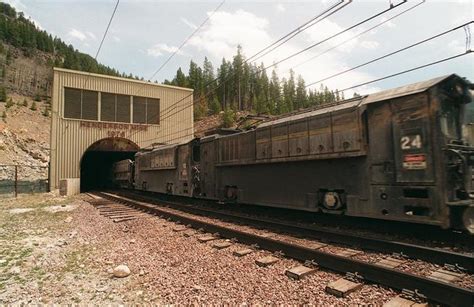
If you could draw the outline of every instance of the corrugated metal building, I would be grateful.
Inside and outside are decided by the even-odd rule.
[[[140,148],[145,148],[154,143],[176,143],[188,141],[193,138],[193,106],[192,89],[182,88],[122,78],[54,68],[52,100],[50,175],[50,189],[54,190],[60,188],[60,181],[64,179],[81,178],[81,188],[89,179],[97,182],[105,178],[104,172],[117,160],[131,157]]]

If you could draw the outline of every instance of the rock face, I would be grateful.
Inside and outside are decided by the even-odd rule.
[[[121,278],[129,276],[131,273],[130,269],[125,265],[118,265],[118,266],[114,268],[113,272],[113,276],[116,277]]]

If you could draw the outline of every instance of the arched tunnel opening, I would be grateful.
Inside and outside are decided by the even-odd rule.
[[[134,160],[134,156],[139,148],[136,144],[126,139],[118,138],[106,138],[108,139],[103,139],[91,145],[83,155],[80,166],[81,176],[80,184],[81,192],[85,192],[95,190],[102,190],[112,188],[113,184],[112,180],[113,176],[113,164],[121,160],[128,159]]]

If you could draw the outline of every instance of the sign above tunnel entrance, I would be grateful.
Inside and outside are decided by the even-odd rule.
[[[147,131],[149,126],[140,124],[118,123],[99,122],[91,121],[80,121],[80,127],[97,128],[104,129],[125,130],[136,130]]]

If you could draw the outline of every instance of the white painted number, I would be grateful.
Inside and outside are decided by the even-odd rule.
[[[422,146],[421,136],[419,135],[412,135],[408,136],[403,136],[401,139],[401,146],[402,150],[416,149],[420,149]]]

